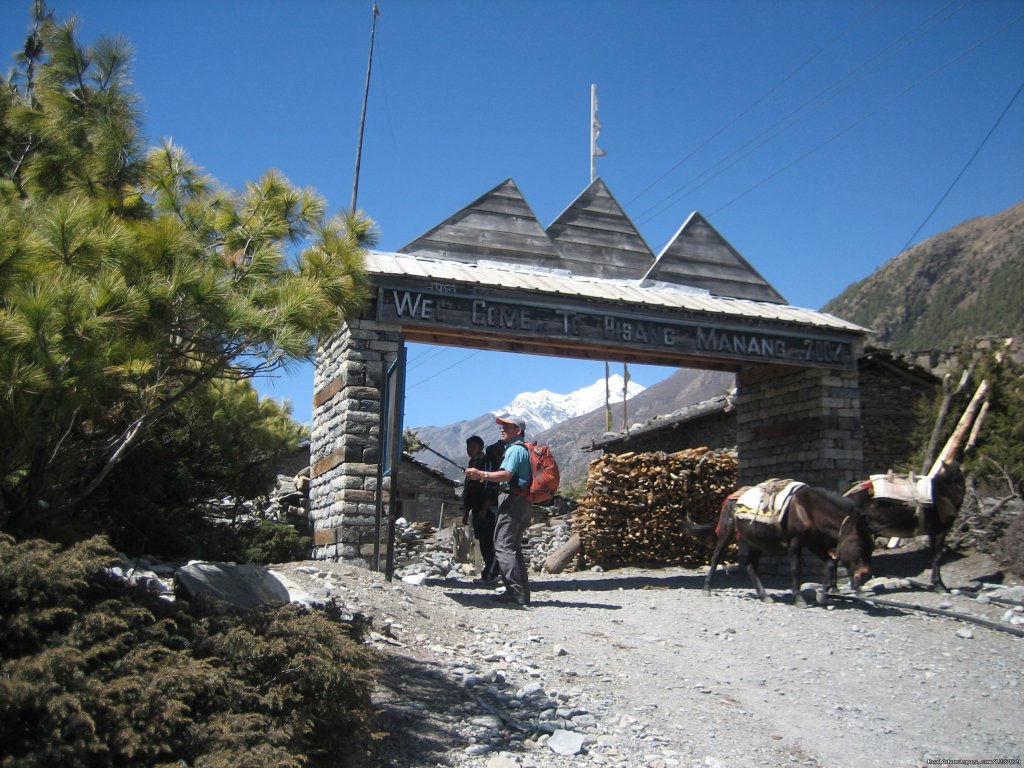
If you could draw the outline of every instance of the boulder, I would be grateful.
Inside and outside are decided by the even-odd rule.
[[[289,593],[285,585],[264,567],[252,564],[242,565],[218,562],[194,562],[181,567],[175,574],[175,592],[179,597],[223,603],[245,611],[264,606],[279,606],[290,603]]]

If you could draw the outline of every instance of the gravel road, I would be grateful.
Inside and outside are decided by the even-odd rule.
[[[467,579],[444,579],[418,586],[385,582],[380,575],[342,564],[307,562],[274,567],[294,592],[336,597],[373,618],[372,644],[380,650],[385,683],[378,693],[386,759],[392,766],[529,767],[808,766],[868,768],[962,764],[1018,764],[1024,753],[1024,638],[943,617],[843,602],[826,607],[796,608],[785,594],[785,580],[765,580],[775,604],[758,602],[744,572],[719,577],[713,596],[702,595],[703,571],[674,568],[534,575],[532,609],[504,608]],[[920,552],[877,554],[874,563],[883,598],[962,612],[1005,624],[1011,606],[970,596],[994,569],[984,555],[965,557],[944,568],[946,583],[964,592],[948,595],[910,589],[899,577],[918,574],[926,566]],[[975,594],[999,595],[992,588]]]

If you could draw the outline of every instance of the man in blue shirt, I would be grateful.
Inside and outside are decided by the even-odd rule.
[[[472,467],[465,470],[468,480],[496,481],[504,484],[500,496],[494,536],[495,558],[507,591],[494,599],[506,603],[527,607],[530,603],[528,572],[522,550],[522,535],[531,518],[531,506],[526,496],[529,490],[532,478],[529,454],[524,444],[525,432],[525,422],[520,418],[500,417],[495,420],[499,427],[502,441],[505,445],[505,455],[499,470],[487,472]]]

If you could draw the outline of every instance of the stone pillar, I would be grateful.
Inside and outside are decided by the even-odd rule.
[[[386,371],[397,358],[403,341],[399,327],[361,318],[350,321],[335,335],[322,343],[318,351],[314,379],[310,498],[314,543],[312,554],[313,559],[342,559],[370,566],[360,549],[372,543],[376,514],[377,473],[381,455],[381,419]]]
[[[858,375],[856,370],[803,369],[767,365],[745,368],[737,375],[737,432],[740,485],[751,485],[773,477],[791,478],[839,492],[844,491],[860,477],[863,467]]]

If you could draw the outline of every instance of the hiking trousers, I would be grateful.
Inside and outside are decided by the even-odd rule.
[[[525,497],[502,493],[499,497],[499,504],[494,536],[495,560],[506,587],[515,597],[518,602],[528,605],[530,598],[527,568],[522,550],[522,540],[524,531],[529,524],[532,512],[532,506]]]

